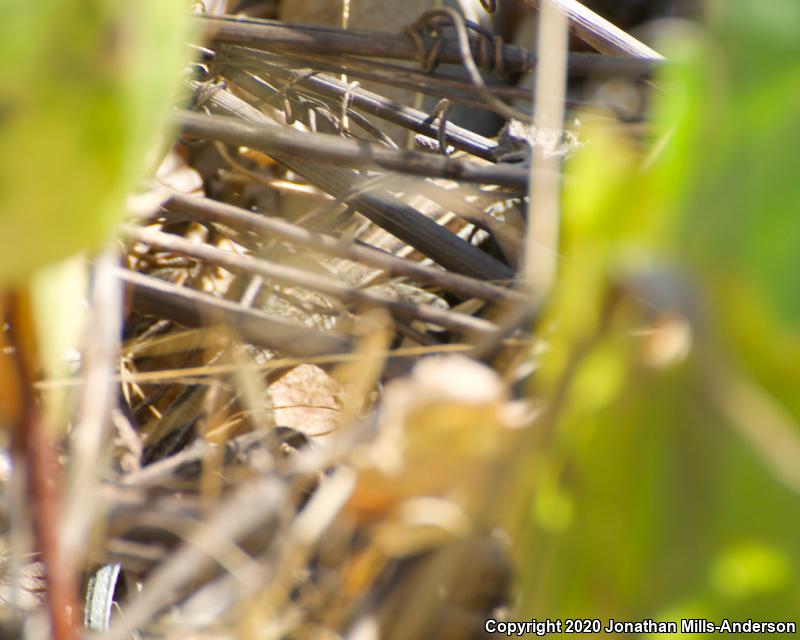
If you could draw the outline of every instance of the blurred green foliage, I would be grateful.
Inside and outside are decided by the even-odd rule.
[[[187,58],[188,0],[89,0],[77,3],[66,0],[4,0],[0,5],[0,58],[3,62],[3,81],[0,85],[0,247],[0,285],[24,279],[38,267],[63,259],[83,249],[96,249],[108,240],[114,225],[122,218],[123,198],[143,172],[146,153],[155,143],[158,130],[175,96],[182,62]]]
[[[800,146],[800,4],[795,0],[722,0],[708,4],[707,26],[673,27],[665,52],[672,63],[655,85],[656,134],[644,146],[620,128],[597,121],[587,123],[587,144],[567,169],[574,178],[565,195],[562,272],[544,322],[548,346],[534,392],[555,404],[538,428],[548,434],[532,468],[535,489],[519,562],[523,573],[518,616],[674,620],[691,617],[797,621],[800,608],[800,391],[800,219]]]

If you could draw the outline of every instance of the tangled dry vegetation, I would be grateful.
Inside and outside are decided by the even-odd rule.
[[[580,143],[580,131],[556,136],[510,118],[530,109],[530,90],[514,84],[536,63],[536,54],[502,41],[448,9],[425,13],[405,31],[375,32],[263,22],[273,3],[248,3],[250,15],[198,15],[197,63],[186,80],[184,108],[174,113],[176,130],[151,189],[132,200],[140,217],[126,228],[121,269],[101,263],[95,273],[92,339],[83,362],[82,411],[107,412],[112,450],[71,445],[72,468],[89,468],[68,492],[67,541],[86,556],[80,567],[85,625],[103,638],[480,638],[484,620],[513,605],[513,553],[504,528],[516,518],[528,430],[539,408],[522,393],[537,349],[527,330],[537,310],[524,267],[531,142],[558,160]],[[564,62],[574,83],[603,78],[635,92],[657,62],[631,38],[615,41],[592,22],[577,31],[609,54],[572,52]],[[7,587],[4,597],[18,609],[4,624],[35,636],[45,623],[36,598],[37,565],[17,560],[13,575],[22,575],[22,597]],[[488,117],[490,124],[458,125],[449,120],[454,108]],[[118,363],[103,358],[121,322],[123,338]],[[613,114],[633,128],[647,126],[640,111]],[[118,289],[124,290],[123,316],[113,316]],[[499,138],[476,133],[503,125]]]

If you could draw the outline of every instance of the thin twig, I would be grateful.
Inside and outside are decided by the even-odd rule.
[[[537,301],[543,299],[549,291],[555,279],[557,263],[560,222],[561,181],[559,172],[561,158],[558,154],[546,153],[541,145],[534,145],[530,170],[533,197],[529,201],[529,208],[525,266],[525,283]],[[560,138],[563,130],[564,112],[563,98],[566,92],[566,55],[568,42],[567,21],[556,5],[547,0],[540,13],[538,44],[542,59],[548,60],[536,78],[535,126],[538,131],[552,131]]]
[[[197,222],[215,222],[239,229],[254,231],[301,246],[312,248],[324,254],[347,259],[384,270],[392,275],[407,276],[457,294],[497,302],[515,300],[523,296],[518,293],[483,281],[433,268],[366,246],[343,242],[331,236],[309,230],[281,219],[253,213],[231,205],[204,198],[175,193],[163,205],[166,211],[188,214]]]
[[[298,71],[308,76],[318,71],[333,73],[344,71],[353,77],[442,99],[446,99],[468,108],[500,113],[497,109],[477,95],[472,84],[464,79],[436,72],[425,72],[415,69],[348,56],[334,55],[294,54],[279,57],[287,65],[304,69],[308,67],[315,71]],[[600,110],[595,109],[598,105],[590,101],[578,99],[569,99],[564,102],[568,108],[585,112],[594,109],[598,118],[611,118],[634,122],[644,119],[644,114],[629,115],[615,109],[615,116],[607,114],[608,108],[600,103]],[[489,91],[500,99],[522,102],[518,108],[524,113],[528,113],[531,95],[529,90],[497,84],[488,85]],[[259,75],[268,76],[271,81],[273,73],[268,73],[252,63],[242,65]],[[423,131],[426,136],[437,138],[438,127],[429,132]],[[495,156],[473,153],[491,161]],[[434,123],[435,117],[427,116],[427,123]],[[448,128],[454,125],[448,122]]]
[[[432,71],[427,72],[394,64],[380,62],[349,56],[329,54],[325,56],[306,53],[298,54],[280,56],[283,61],[295,61],[318,70],[333,72],[340,69],[347,71],[351,76],[383,84],[407,89],[443,99],[448,99],[468,107],[497,112],[492,105],[476,97],[474,85],[468,81],[458,77]],[[486,89],[499,98],[529,102],[531,96],[529,90],[501,84],[489,84]],[[565,102],[568,107],[576,109],[590,109],[593,103],[583,100],[570,99]],[[433,121],[433,116],[427,116],[429,122]]]
[[[115,266],[119,255],[109,247],[94,264],[90,322],[90,332],[86,335],[84,359],[85,383],[81,393],[81,406],[80,419],[71,434],[71,446],[70,479],[62,528],[63,534],[63,546],[68,557],[81,558],[85,556],[84,546],[89,538],[88,533],[97,515],[102,503],[94,498],[99,480],[109,464],[108,455],[104,450],[109,438],[112,411],[117,398],[118,388],[113,379],[119,352],[122,321],[122,289]]]
[[[438,127],[433,124],[433,117],[425,112],[406,106],[360,87],[350,89],[350,103],[352,107],[429,137],[434,138],[438,135]],[[231,45],[225,52],[244,53],[254,56],[259,63],[267,66],[270,77],[276,76],[282,80],[307,89],[325,98],[337,100],[342,100],[347,90],[347,86],[332,76],[321,73],[309,73],[285,67],[285,57],[283,67],[278,64],[278,59],[265,52]],[[496,143],[465,128],[449,123],[445,133],[445,141],[457,149],[462,150],[487,160],[493,160],[493,153]]]
[[[421,320],[460,332],[479,334],[493,333],[496,328],[492,323],[472,316],[423,304],[419,305],[380,296],[374,293],[346,286],[337,280],[303,270],[218,249],[208,245],[195,243],[180,237],[153,230],[127,225],[124,230],[131,239],[148,244],[152,247],[192,257],[237,273],[255,273],[282,285],[300,287],[326,294],[347,303],[359,304],[369,307],[385,307],[401,318]]]
[[[143,313],[170,319],[186,327],[203,327],[216,322],[229,326],[246,342],[292,355],[309,356],[330,353],[346,353],[352,348],[350,340],[342,336],[328,334],[306,327],[291,324],[264,313],[191,289],[174,285],[159,279],[123,269],[119,271],[121,279],[127,284],[132,308]]]
[[[301,157],[312,163],[335,163],[356,168],[380,168],[419,176],[434,177],[481,184],[494,184],[523,190],[527,188],[528,172],[524,169],[507,165],[493,165],[485,166],[444,156],[396,149],[364,141],[319,133],[303,133],[291,128],[265,124],[250,124],[234,118],[222,116],[213,116],[187,111],[178,111],[173,117],[173,121],[186,136],[216,140],[229,144],[248,147],[272,155]]]
[[[345,30],[328,27],[304,25],[293,25],[247,19],[220,18],[204,16],[197,18],[210,41],[235,44],[272,51],[284,49],[321,53],[336,53],[393,59],[418,60],[418,53],[411,39],[404,34],[359,30]],[[571,53],[568,62],[570,74],[585,76],[604,76],[643,77],[653,72],[662,59],[611,57],[588,53]],[[536,67],[537,59],[533,53],[519,47],[503,45],[502,52],[505,70],[512,72],[526,72]],[[445,37],[438,59],[443,63],[460,64],[463,59],[455,39]],[[480,46],[473,41],[472,50],[475,57],[481,56]]]
[[[576,0],[549,0],[563,13],[568,17],[571,30],[582,40],[602,53],[623,56],[630,56],[637,59],[661,62],[665,60],[663,56],[591,10]],[[541,0],[523,0],[529,5],[537,8],[541,6]]]
[[[0,315],[0,325],[7,321],[10,341],[13,346],[11,356],[12,364],[7,371],[13,378],[2,382],[18,394],[13,400],[15,406],[0,406],[3,419],[8,419],[12,427],[11,444],[17,473],[25,472],[29,505],[32,515],[36,540],[45,568],[46,594],[52,637],[56,640],[74,640],[78,637],[76,623],[80,610],[77,595],[77,583],[73,563],[65,557],[63,548],[59,541],[61,509],[60,478],[62,474],[56,446],[46,428],[35,389],[39,366],[38,357],[38,339],[32,303],[28,290],[18,289],[6,293],[0,303],[4,315]],[[0,357],[10,357],[3,352]]]

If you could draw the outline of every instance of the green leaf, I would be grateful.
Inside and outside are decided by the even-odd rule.
[[[6,0],[0,8],[0,57],[3,61],[4,77],[0,89],[0,211],[0,284],[22,280],[37,268],[85,249],[95,249],[105,242],[123,215],[123,198],[144,169],[146,153],[155,141],[179,84],[179,75],[186,57],[185,40],[188,34],[188,2],[181,0],[96,0],[76,4],[67,0]]]
[[[641,148],[617,127],[588,128],[588,142],[573,159],[564,204],[562,264],[540,337],[547,343],[534,391],[550,408],[555,432],[547,449],[536,452],[540,500],[546,508],[534,509],[523,565],[523,614],[640,619],[693,609],[710,618],[792,619],[799,596],[800,496],[792,469],[800,467],[800,287],[796,286],[800,269],[800,179],[800,4],[795,0],[717,0],[707,29],[685,25],[663,49],[671,62],[656,84],[654,133]],[[555,526],[539,512],[558,513],[556,496],[569,496],[570,515]]]

